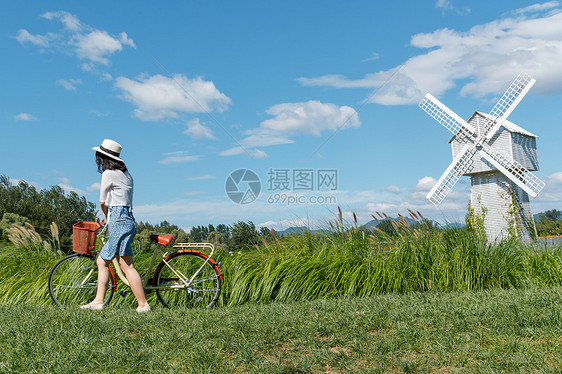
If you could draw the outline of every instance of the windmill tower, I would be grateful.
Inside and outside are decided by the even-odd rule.
[[[534,84],[536,80],[522,72],[511,85],[489,114],[476,112],[466,122],[429,93],[418,105],[454,135],[450,141],[454,158],[452,162],[426,196],[437,207],[463,175],[471,177],[471,206],[475,214],[483,218],[487,237],[492,242],[514,234],[527,241],[536,236],[529,196],[536,197],[544,186],[544,182],[530,172],[539,169],[536,145],[536,136],[507,120],[507,118]]]

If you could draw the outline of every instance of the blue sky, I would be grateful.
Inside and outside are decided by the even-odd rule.
[[[516,76],[524,70],[538,81],[508,119],[538,136],[540,170],[535,173],[547,186],[532,203],[534,212],[562,208],[562,172],[560,152],[562,104],[562,6],[559,2],[423,1],[374,2],[370,1],[288,1],[280,2],[237,1],[129,2],[4,2],[0,29],[1,65],[0,120],[2,128],[0,173],[16,182],[23,179],[42,189],[56,184],[98,203],[99,179],[91,149],[107,137],[123,144],[123,157],[135,180],[134,212],[138,220],[156,223],[165,219],[186,228],[204,224],[232,223],[242,220],[279,229],[297,225],[321,225],[332,219],[339,205],[348,218],[354,211],[362,224],[376,211],[407,214],[408,207],[438,221],[463,220],[469,197],[470,179],[464,176],[440,207],[435,207],[424,197],[452,160],[448,132],[416,106],[426,92],[430,92],[466,120],[476,109],[488,113]],[[236,169],[251,169],[262,183],[259,197],[249,204],[235,204],[224,191],[227,178]],[[318,176],[325,171],[336,172],[336,184],[320,186]],[[296,177],[313,174],[313,184],[299,191]],[[287,190],[269,188],[284,181],[289,183]]]

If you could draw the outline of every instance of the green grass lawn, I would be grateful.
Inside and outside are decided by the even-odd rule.
[[[539,288],[450,293],[429,292],[403,295],[385,295],[362,298],[320,300],[283,304],[256,305],[252,304],[203,310],[168,310],[155,305],[152,313],[137,316],[133,308],[122,304],[110,307],[101,312],[59,309],[52,306],[16,304],[0,304],[0,372],[51,373],[89,373],[108,372],[131,373],[362,373],[413,372],[425,373],[486,372],[562,372],[562,287]]]

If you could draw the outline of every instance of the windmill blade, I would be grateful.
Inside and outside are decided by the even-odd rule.
[[[433,187],[426,196],[435,206],[438,206],[444,199],[460,178],[471,166],[473,162],[473,157],[476,151],[476,147],[473,145],[466,145],[457,155]]]
[[[475,134],[476,129],[465,121],[437,99],[428,93],[418,105],[422,109],[455,135],[464,128],[472,134]]]
[[[522,99],[528,92],[534,84],[536,80],[527,74],[522,72],[513,82],[495,106],[490,113],[490,115],[496,118],[507,118],[511,112],[512,112]]]
[[[492,147],[486,146],[482,148],[482,156],[506,176],[531,196],[535,198],[544,187],[545,183],[529,171],[519,163],[506,155],[502,152]]]
[[[486,137],[488,141],[492,138],[506,119],[529,91],[536,81],[535,79],[523,72],[515,79],[515,80],[494,107],[490,113],[490,115],[496,118],[495,125],[487,132]]]

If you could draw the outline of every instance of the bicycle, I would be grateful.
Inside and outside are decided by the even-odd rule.
[[[173,235],[150,235],[150,240],[157,244],[145,275],[141,277],[145,291],[148,294],[155,291],[160,302],[167,308],[178,307],[202,307],[209,308],[215,305],[220,295],[223,277],[219,265],[212,258],[214,247],[212,243],[182,243],[176,244],[171,248],[178,248],[171,253],[161,251],[173,241]],[[55,264],[50,273],[48,283],[49,294],[55,305],[62,307],[78,306],[88,303],[94,298],[97,287],[97,269],[96,260],[99,253],[92,252],[95,244],[100,225],[94,222],[78,222],[75,227],[79,224],[85,224],[89,242],[87,245],[77,244],[77,235],[75,234],[73,250],[77,252],[63,258]],[[104,306],[109,304],[117,288],[115,273],[127,287],[129,284],[115,257],[110,266],[109,284]],[[155,269],[153,276],[149,277],[156,261],[157,254],[161,260]],[[102,247],[105,242],[100,234],[98,249]],[[206,249],[211,250],[209,256],[196,249]],[[121,296],[126,296],[131,290],[121,290]]]

